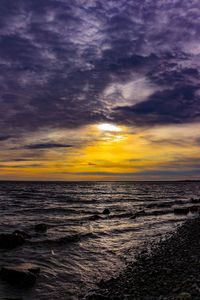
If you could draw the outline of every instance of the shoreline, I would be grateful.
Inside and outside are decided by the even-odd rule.
[[[98,284],[99,288],[97,291],[89,293],[84,297],[78,299],[91,300],[130,300],[174,300],[189,299],[200,300],[200,216],[195,217],[197,218],[187,220],[166,238],[157,243],[150,244],[150,250],[146,249],[142,250],[137,256],[133,263],[129,263],[123,272],[116,278],[112,278],[106,282],[102,281]]]

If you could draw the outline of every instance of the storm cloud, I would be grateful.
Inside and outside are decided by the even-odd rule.
[[[0,142],[3,141],[5,141],[11,138],[11,136],[0,136]]]
[[[199,24],[200,6],[197,0],[170,1],[166,0],[150,1],[132,1],[128,0],[112,1],[103,1],[29,0],[1,0],[0,5],[0,97],[1,104],[0,117],[1,136],[6,136],[13,133],[18,134],[34,131],[43,128],[75,128],[89,124],[112,121],[121,124],[135,125],[139,126],[194,122],[199,121],[199,64],[200,47],[198,42],[199,36]],[[138,87],[137,77],[141,79]]]
[[[24,146],[24,149],[44,149],[59,148],[68,148],[73,146],[71,145],[62,144],[50,143],[44,143],[40,144],[36,144],[28,145]]]
[[[114,115],[117,120],[123,121],[130,125],[131,124],[147,125],[178,124],[194,122],[200,122],[200,99],[199,95],[196,95],[197,87],[189,86],[185,85],[172,89],[168,89],[161,92],[157,92],[152,95],[145,101],[141,103],[131,106],[121,107],[115,108],[115,112]]]

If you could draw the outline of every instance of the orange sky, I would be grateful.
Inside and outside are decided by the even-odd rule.
[[[163,180],[198,179],[198,161],[200,157],[199,150],[199,146],[197,142],[200,126],[199,124],[180,126],[161,126],[148,129],[143,129],[121,126],[121,127],[111,123],[101,123],[92,125],[75,130],[60,130],[42,131],[34,135],[25,136],[21,141],[13,139],[5,148],[1,150],[1,156],[5,158],[1,165],[1,170],[0,179],[3,180]],[[48,147],[32,149],[15,146],[21,144],[33,144],[39,138],[44,145],[50,140],[54,140],[59,144],[63,142],[71,147]]]

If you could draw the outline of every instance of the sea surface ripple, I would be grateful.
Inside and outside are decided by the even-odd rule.
[[[102,279],[106,280],[116,275],[125,267],[127,262],[134,259],[134,252],[147,241],[159,240],[164,234],[173,230],[187,218],[193,217],[193,214],[183,215],[174,214],[174,207],[186,207],[191,205],[191,198],[200,198],[200,182],[0,182],[0,193],[1,233],[11,233],[15,230],[22,230],[30,234],[31,238],[22,246],[8,250],[0,249],[0,266],[10,264],[19,264],[27,262],[39,265],[41,270],[40,276],[33,287],[26,289],[12,288],[4,282],[0,282],[0,297],[14,298],[21,297],[25,300],[65,300],[74,297],[78,299],[79,295],[96,288],[96,283]],[[44,222],[49,227],[46,233],[35,232],[34,225]],[[103,214],[105,208],[110,210],[110,214]]]

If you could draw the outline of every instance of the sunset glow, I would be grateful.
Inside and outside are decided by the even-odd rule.
[[[51,1],[30,1],[21,0],[13,9],[2,1],[0,5],[1,20],[2,26],[0,44],[1,84],[0,99],[1,103],[0,118],[0,179],[5,180],[159,180],[200,179],[199,163],[200,131],[200,96],[199,87],[200,77],[199,48],[197,38],[199,34],[198,18],[200,5],[194,1],[132,1],[88,1],[68,3],[64,0],[57,0],[55,7]]]
[[[104,123],[99,125],[98,124],[98,128],[99,130],[108,131],[116,131],[117,132],[122,130],[120,128],[116,126],[111,124]]]

